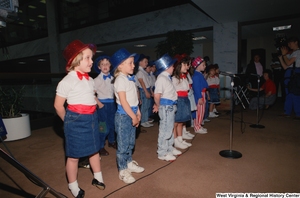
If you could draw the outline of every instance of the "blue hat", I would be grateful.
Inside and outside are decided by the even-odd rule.
[[[110,61],[112,65],[112,67],[113,67],[111,72],[113,73],[118,66],[124,61],[128,58],[131,57],[133,57],[137,54],[135,53],[132,54],[128,52],[125,48],[122,48],[117,51],[111,56]]]
[[[99,56],[95,61],[93,65],[93,69],[98,73],[102,72],[101,71],[98,66],[99,62],[104,59],[106,59],[110,61],[110,57],[106,55],[101,55],[103,56]]]
[[[140,55],[138,54],[136,54],[134,58],[134,63],[138,63]]]
[[[159,75],[162,72],[166,70],[174,64],[177,60],[178,59],[172,59],[168,54],[167,52],[166,54],[165,54],[159,59],[154,62],[155,65],[157,70],[155,73],[157,74],[155,75]]]

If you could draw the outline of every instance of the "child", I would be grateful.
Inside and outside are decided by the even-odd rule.
[[[219,91],[220,84],[220,80],[216,74],[216,69],[215,65],[210,65],[208,69],[207,82],[209,87],[208,90],[208,94],[209,112],[209,117],[211,118],[215,118],[219,116],[220,115],[215,114],[214,110],[216,105],[220,104]]]
[[[139,57],[139,69],[136,75],[137,78],[139,83],[139,90],[141,102],[141,115],[142,113],[141,122],[141,126],[144,127],[150,127],[154,125],[150,123],[148,121],[149,116],[150,100],[151,96],[150,85],[151,87],[149,76],[147,72],[145,71],[147,67],[149,59],[150,58],[144,55],[145,54],[140,54]]]
[[[98,114],[99,122],[104,122],[106,125],[106,131],[100,133],[100,155],[105,156],[109,155],[109,154],[104,147],[107,136],[108,140],[108,146],[116,149],[115,137],[114,120],[116,110],[116,106],[114,98],[114,90],[112,82],[113,78],[110,73],[111,65],[110,60],[110,56],[102,55],[95,60],[93,67],[95,71],[100,74],[94,79],[96,90],[97,96],[100,104],[102,104],[101,108],[97,109]]]
[[[206,90],[208,87],[207,81],[205,79],[202,73],[205,69],[206,65],[205,61],[199,56],[192,61],[192,65],[195,69],[195,71],[192,78],[193,82],[192,88],[193,88],[195,100],[197,105],[197,109],[196,112],[193,112],[194,126],[195,133],[203,134],[207,133],[207,129],[201,126],[201,125],[205,111],[205,106],[206,100],[205,96],[206,94]]]
[[[177,110],[177,105],[176,107],[178,97],[174,86],[171,79],[171,75],[173,72],[174,68],[173,66],[177,59],[173,59],[167,54],[166,54],[156,61],[155,60],[155,65],[157,70],[156,74],[158,75],[155,85],[154,98],[155,103],[153,107],[153,112],[158,112],[160,119],[158,141],[158,147],[157,151],[158,155],[158,159],[168,161],[173,161],[177,158],[173,155],[180,155],[181,151],[178,150],[173,147],[174,140],[173,133],[174,123],[175,117],[175,113]]]
[[[188,81],[189,85],[188,100],[189,98],[191,108],[191,112],[196,110],[196,106],[193,92],[192,87],[192,79],[191,75],[193,71],[190,68],[191,62],[191,58],[186,54],[182,54],[180,55],[175,55],[175,59],[176,58],[178,62],[184,58],[185,59],[184,61],[187,65],[186,64],[187,68],[186,77]],[[190,132],[186,130],[186,124],[188,123],[192,123],[190,122],[192,119],[192,114],[190,118],[186,123],[183,124],[182,131],[182,138],[187,140],[191,140],[196,135],[191,134]]]
[[[91,44],[85,44],[78,40],[74,40],[64,50],[63,55],[67,62],[66,69],[69,73],[60,81],[57,87],[54,106],[58,115],[64,122],[65,148],[65,152],[67,157],[66,164],[66,171],[69,189],[74,197],[84,197],[85,191],[79,188],[77,180],[78,168],[78,162],[80,157],[89,156],[89,160],[94,176],[91,184],[101,189],[106,189],[103,181],[100,163],[100,157],[98,151],[100,150],[99,135],[99,128],[93,126],[98,126],[98,121],[96,107],[97,102],[95,96],[95,89],[93,79],[89,77],[88,73],[90,72],[93,63],[92,58],[96,50],[96,46]],[[63,108],[66,101],[68,105],[67,109]]]
[[[192,144],[185,141],[182,136],[183,125],[191,118],[191,111],[190,102],[188,98],[189,87],[189,83],[186,75],[188,67],[189,60],[186,56],[177,61],[175,69],[173,73],[172,81],[178,96],[177,107],[177,111],[175,115],[174,132],[174,145],[176,148],[185,149],[191,146]]]
[[[141,114],[138,105],[139,101],[138,100],[137,91],[135,83],[134,76],[130,76],[130,74],[133,74],[134,68],[134,58],[135,54],[130,54],[126,49],[122,48],[114,53],[111,58],[111,61],[115,78],[114,85],[116,100],[118,106],[117,111],[115,115],[115,128],[117,135],[117,164],[119,172],[119,179],[129,184],[135,182],[135,178],[131,174],[132,172],[139,173],[143,172],[144,168],[139,166],[137,162],[132,159],[132,152],[135,145],[136,129],[140,122]]]

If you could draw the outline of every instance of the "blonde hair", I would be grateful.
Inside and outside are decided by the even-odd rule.
[[[80,65],[80,61],[83,60],[83,54],[81,51],[73,60],[69,68],[68,67],[68,71],[70,71],[74,70],[74,68]]]

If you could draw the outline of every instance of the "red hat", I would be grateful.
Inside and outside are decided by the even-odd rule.
[[[201,57],[199,56],[197,57],[193,60],[191,65],[195,68],[199,66],[203,61],[204,63],[204,59]]]
[[[63,54],[64,58],[67,60],[66,71],[67,69],[67,72],[70,67],[72,62],[77,55],[81,52],[87,48],[90,48],[93,52],[94,54],[96,51],[96,45],[92,44],[85,44],[83,43],[79,40],[74,40],[64,49]]]

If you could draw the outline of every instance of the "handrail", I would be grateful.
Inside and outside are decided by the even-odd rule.
[[[43,188],[43,190],[35,197],[38,198],[43,198],[48,192],[58,198],[66,198],[68,197],[56,191],[47,184],[33,173],[21,164],[15,159],[13,158],[8,154],[0,148],[0,156],[9,163],[21,172],[31,181],[35,184]]]

